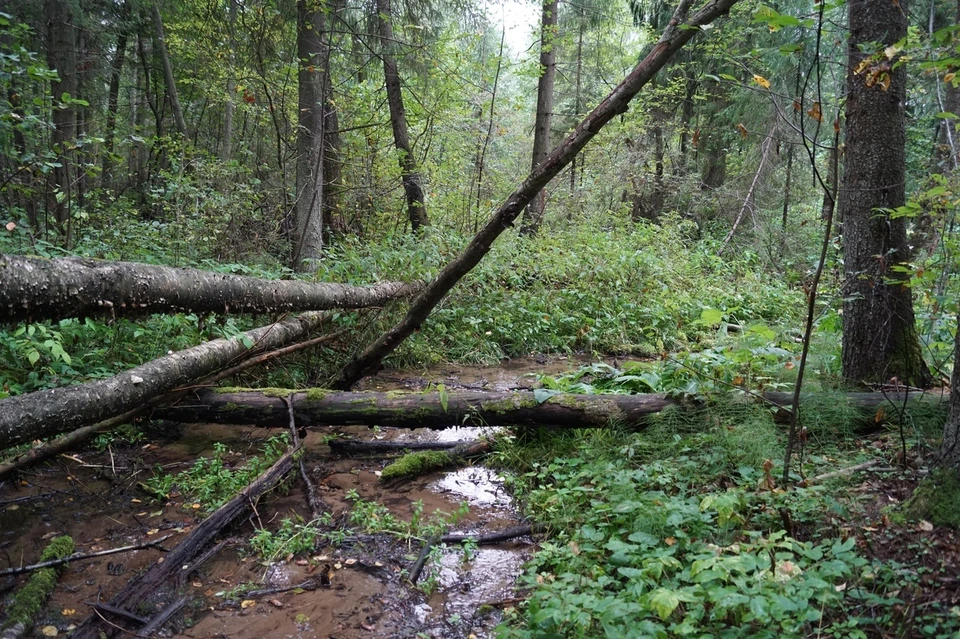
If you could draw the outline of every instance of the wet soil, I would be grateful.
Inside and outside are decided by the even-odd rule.
[[[260,501],[250,515],[223,532],[229,540],[222,551],[191,574],[181,576],[180,590],[190,597],[188,605],[161,631],[162,636],[254,638],[269,637],[491,637],[503,603],[512,601],[515,578],[535,547],[535,539],[525,538],[475,549],[467,561],[461,548],[440,548],[439,561],[430,561],[417,589],[404,579],[422,544],[417,540],[401,540],[392,535],[348,535],[343,543],[318,547],[312,552],[268,563],[253,555],[247,542],[257,528],[276,529],[283,518],[311,519],[301,483],[292,474],[282,487]],[[163,548],[174,548],[200,519],[190,500],[174,493],[168,502],[159,502],[137,485],[159,468],[170,474],[191,466],[198,456],[211,456],[215,442],[226,445],[238,464],[268,437],[286,431],[235,426],[157,424],[149,432],[149,442],[68,454],[0,485],[0,569],[35,562],[49,539],[64,534],[73,536],[78,552],[90,552],[161,539]],[[304,441],[306,466],[337,526],[346,526],[352,505],[347,493],[384,505],[396,516],[409,522],[419,501],[424,514],[455,512],[466,501],[470,510],[451,532],[492,533],[518,524],[521,517],[497,474],[482,466],[439,472],[386,488],[377,477],[389,458],[337,456],[324,443],[331,435],[404,441],[462,440],[479,438],[485,429],[463,428],[440,431],[346,427],[311,431]],[[65,634],[92,611],[88,602],[108,601],[132,577],[162,557],[162,550],[151,547],[68,564],[34,632]],[[365,381],[363,389],[421,389],[432,383],[442,383],[449,389],[503,389],[536,387],[536,374],[555,374],[576,368],[585,360],[532,358],[492,368],[450,366],[428,372],[390,371]],[[143,601],[138,613],[149,617],[165,602]],[[22,582],[23,578],[0,579],[0,596]],[[245,590],[272,588],[274,593],[247,598]],[[317,588],[292,588],[305,582]]]

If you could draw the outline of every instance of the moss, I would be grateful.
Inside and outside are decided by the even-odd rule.
[[[7,611],[7,619],[4,627],[11,627],[19,623],[26,627],[32,625],[33,621],[54,589],[59,574],[64,566],[57,566],[38,570],[34,572],[27,584],[16,593]],[[40,562],[64,558],[73,553],[74,547],[73,539],[68,536],[62,536],[54,539],[46,548],[40,558]]]
[[[377,399],[374,397],[362,397],[349,400],[348,404],[355,406],[359,405],[376,406],[377,404]]]
[[[589,402],[572,395],[561,394],[551,397],[546,401],[556,404],[581,412],[587,423],[599,426],[605,426],[612,422],[619,422],[623,420],[624,416],[621,410],[613,400],[605,399],[594,396]]]
[[[380,479],[383,482],[399,479],[416,477],[427,473],[433,470],[455,464],[455,458],[449,452],[439,451],[418,451],[403,456],[383,469]]]
[[[318,388],[311,388],[306,391],[306,399],[313,401],[321,401],[325,399],[327,395],[330,391],[328,389]]]
[[[391,390],[385,393],[386,399],[402,399],[410,397],[413,394],[407,391]]]
[[[268,397],[281,398],[288,397],[291,393],[301,392],[295,389],[272,387],[257,388],[245,387],[220,387],[213,390],[214,392],[221,393],[259,392]]]
[[[903,509],[909,518],[918,519],[925,519],[936,525],[947,526],[960,530],[960,480],[955,472],[945,469],[940,469],[934,471],[918,485],[912,496],[904,505]]]
[[[514,394],[502,400],[481,401],[480,407],[482,411],[502,415],[510,411],[528,408],[535,408],[538,404],[534,398],[526,399],[517,394]]]

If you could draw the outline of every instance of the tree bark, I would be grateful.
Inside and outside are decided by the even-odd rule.
[[[395,145],[399,154],[402,181],[405,193],[410,224],[414,231],[428,224],[428,219],[422,182],[409,138],[405,111],[403,103],[400,78],[394,52],[394,36],[392,30],[390,0],[377,0],[376,4],[381,44],[381,56],[384,67],[385,84]]]
[[[71,219],[72,191],[75,153],[71,149],[76,138],[76,127],[77,119],[76,108],[71,100],[77,98],[77,39],[72,10],[73,3],[68,0],[46,0],[44,5],[47,23],[47,57],[49,66],[57,72],[57,80],[52,82],[51,88],[53,109],[51,117],[53,126],[51,139],[52,149],[57,158],[57,164],[51,174],[54,188],[49,199],[49,209],[53,211],[55,232],[63,246],[69,246],[71,233],[70,223]]]
[[[200,379],[232,364],[237,360],[303,340],[322,323],[325,315],[318,312],[309,312],[296,317],[255,329],[231,339],[217,339],[152,361],[109,378],[75,386],[45,390],[0,400],[0,450],[32,440],[46,438],[112,417],[141,406],[153,398]]]
[[[127,316],[166,312],[256,312],[265,313],[377,306],[415,292],[418,286],[388,281],[367,287],[330,283],[313,283],[291,280],[268,280],[189,269],[124,262],[104,262],[81,258],[43,259],[0,254],[0,322],[10,322],[92,316]]]
[[[648,416],[679,403],[662,394],[616,395],[556,394],[540,402],[533,391],[492,392],[462,391],[446,393],[344,392],[316,389],[312,391],[295,391],[265,394],[256,390],[223,392],[212,390],[202,390],[172,406],[155,409],[154,418],[189,423],[251,424],[263,427],[284,427],[288,420],[288,411],[284,398],[293,393],[293,407],[297,425],[307,427],[358,425],[374,425],[413,429],[418,428],[443,429],[456,426],[544,426],[558,429],[604,427],[614,424],[629,428],[643,427]],[[875,425],[875,411],[883,407],[888,412],[901,408],[905,400],[943,402],[945,397],[937,393],[879,393],[849,393],[844,396],[849,405],[865,410],[865,422]],[[778,421],[788,421],[794,393],[768,392],[763,395],[764,402],[783,408],[775,416]]]
[[[178,94],[174,73],[166,44],[163,22],[158,4],[154,3],[151,7],[151,11],[154,29],[154,37],[161,60],[166,86],[166,92],[170,102],[177,131],[184,139],[188,139],[188,133]]]
[[[324,134],[323,106],[327,83],[324,72],[324,61],[326,57],[324,34],[326,27],[323,11],[322,0],[297,0],[298,16],[297,45],[298,67],[298,127],[297,138],[295,231],[293,240],[292,265],[296,270],[308,270],[309,265],[322,257],[323,245],[323,176]]]
[[[628,426],[642,425],[644,417],[677,403],[663,395],[556,395],[539,404],[532,391],[499,392],[466,391],[446,394],[445,398],[438,393],[356,393],[319,390],[295,393],[293,403],[297,424],[306,427],[333,425],[376,425],[403,428],[426,428],[439,429],[464,425],[548,425],[558,428],[604,427],[614,422]],[[271,397],[255,391],[239,392],[200,391],[195,397],[155,411],[154,417],[180,422],[252,424],[260,426],[284,426],[289,416],[282,397]]]
[[[540,76],[538,82],[537,107],[534,128],[534,138],[532,160],[532,170],[536,170],[537,166],[549,155],[551,148],[552,119],[554,100],[554,88],[556,72],[556,40],[558,20],[558,0],[543,0],[541,27],[540,60]],[[546,203],[546,193],[542,187],[535,195],[525,211],[520,232],[527,234],[536,234],[542,224]]]
[[[128,34],[125,25],[122,31],[118,34],[115,54],[111,66],[111,75],[108,93],[108,99],[106,119],[105,142],[105,151],[103,165],[103,176],[102,181],[105,186],[109,186],[111,182],[111,177],[114,161],[115,132],[119,101],[119,94],[121,77],[124,64],[128,38]],[[121,11],[125,14],[128,10],[125,2]]]
[[[958,316],[958,329],[955,336],[954,366],[951,378],[950,400],[950,409],[949,416],[945,424],[940,447],[932,463],[933,467],[947,469],[956,475],[960,476],[960,316]]]
[[[376,366],[424,322],[434,308],[446,295],[489,251],[493,243],[516,219],[525,207],[547,183],[568,165],[572,159],[611,119],[627,110],[631,100],[675,53],[698,32],[700,27],[727,13],[738,0],[711,0],[688,21],[687,16],[691,0],[682,0],[670,24],[648,54],[634,69],[574,130],[547,158],[536,167],[509,197],[458,257],[441,270],[436,279],[416,298],[404,319],[349,362],[332,383],[334,388],[347,389]]]
[[[893,219],[888,212],[905,204],[905,139],[906,65],[900,60],[868,59],[875,51],[861,51],[861,46],[878,43],[881,50],[903,38],[907,32],[906,3],[893,3],[886,0],[852,0],[848,3],[850,29],[847,78],[845,170],[837,211],[843,223],[843,247],[846,288],[844,292],[842,363],[844,378],[855,383],[884,382],[894,377],[902,383],[926,388],[932,379],[924,361],[916,329],[908,273],[893,269],[909,260],[905,218]]]

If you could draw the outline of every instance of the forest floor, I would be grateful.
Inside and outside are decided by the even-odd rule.
[[[466,440],[482,435],[481,428],[412,431],[350,427],[312,430],[305,439],[305,462],[337,529],[351,528],[337,543],[321,543],[310,553],[280,553],[275,561],[265,561],[251,550],[249,539],[260,529],[276,530],[284,518],[306,523],[310,518],[302,483],[295,476],[258,503],[252,515],[228,528],[224,549],[181,582],[191,601],[164,634],[194,638],[325,637],[487,637],[525,595],[517,592],[515,581],[538,546],[530,536],[468,550],[440,547],[416,589],[404,580],[430,524],[455,532],[483,533],[500,531],[523,522],[523,515],[497,473],[480,465],[436,473],[385,487],[378,474],[390,460],[380,456],[354,457],[332,453],[326,442],[333,436],[392,441]],[[238,463],[266,439],[286,430],[223,426],[160,424],[149,428],[146,439],[135,444],[116,441],[102,450],[79,451],[22,474],[19,484],[0,483],[0,568],[32,563],[52,536],[71,534],[79,551],[90,552],[167,537],[164,547],[175,546],[199,522],[192,500],[172,492],[167,501],[157,501],[139,486],[158,467],[169,473],[190,467],[199,456],[212,456],[215,443],[224,444]],[[860,440],[860,453],[879,460],[879,466],[833,484],[846,505],[820,524],[846,538],[853,537],[862,556],[891,564],[902,578],[893,611],[883,610],[897,625],[874,635],[887,637],[930,636],[928,611],[939,610],[960,617],[960,545],[955,531],[889,516],[889,508],[906,500],[922,474],[914,467],[897,465],[900,443],[892,432]],[[34,632],[65,634],[91,611],[88,601],[106,601],[134,575],[161,557],[159,549],[146,549],[76,562],[67,567]],[[537,374],[556,374],[576,368],[585,358],[539,358],[508,361],[497,367],[444,366],[428,372],[387,371],[365,381],[361,390],[420,390],[441,383],[448,389],[505,390],[537,386]],[[363,532],[366,525],[389,514],[405,522],[421,522],[407,535]],[[20,582],[10,577],[0,584],[0,597]],[[796,529],[797,538],[817,536],[814,529]],[[250,595],[250,589],[275,589],[273,593]]]

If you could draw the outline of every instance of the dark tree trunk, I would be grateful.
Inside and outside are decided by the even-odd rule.
[[[51,90],[53,102],[52,120],[53,126],[51,143],[59,165],[52,170],[53,190],[49,198],[49,208],[53,213],[55,230],[63,246],[70,245],[72,196],[75,165],[74,154],[71,148],[76,138],[77,115],[75,106],[70,100],[77,98],[77,39],[72,8],[73,4],[68,0],[45,0],[45,10],[47,25],[47,55],[49,66],[57,72],[59,78],[52,83]]]
[[[688,21],[689,0],[682,0],[660,39],[630,73],[574,130],[553,152],[530,173],[523,182],[506,200],[488,222],[457,257],[440,271],[437,276],[414,301],[405,317],[349,362],[333,381],[333,388],[347,389],[373,369],[423,323],[435,307],[447,294],[490,250],[494,241],[515,221],[524,208],[549,181],[559,174],[586,145],[611,119],[627,110],[632,99],[655,75],[670,58],[698,32],[698,28],[727,13],[738,0],[711,0]]]
[[[267,313],[379,306],[392,299],[413,293],[418,286],[387,282],[368,287],[328,283],[311,283],[293,280],[268,280],[189,269],[124,262],[104,262],[80,258],[43,259],[0,254],[0,322],[32,321],[91,316],[133,316],[166,312],[229,313],[246,312]]]
[[[907,31],[906,2],[894,3],[887,0],[852,0],[848,3],[850,32],[848,45],[845,172],[839,196],[838,212],[843,222],[845,279],[848,284],[844,292],[842,364],[844,377],[854,383],[877,383],[896,378],[899,382],[922,387],[930,385],[931,376],[924,362],[915,326],[911,289],[907,286],[909,275],[892,268],[910,259],[904,218],[894,219],[886,211],[905,205],[905,127],[906,65],[901,62],[897,68],[884,59],[861,67],[861,61],[873,54],[873,50],[861,51],[861,46],[872,43],[887,47],[903,38]]]
[[[158,4],[152,4],[151,9],[156,46],[160,56],[166,85],[166,92],[170,103],[178,133],[186,140],[189,136],[179,98],[174,74],[166,43],[163,23]]]
[[[556,68],[556,40],[558,20],[558,0],[543,0],[541,27],[540,60],[540,75],[538,83],[537,106],[534,128],[534,137],[532,161],[533,170],[550,154]],[[546,192],[541,188],[528,205],[522,221],[521,229],[524,234],[535,234],[542,223],[546,204]]]
[[[326,27],[321,0],[298,0],[298,28],[297,32],[298,84],[299,90],[296,177],[296,216],[292,258],[292,266],[298,270],[305,270],[323,255],[323,137],[324,131],[323,106],[327,82],[324,73],[326,53],[324,34]]]
[[[390,0],[377,0],[376,4],[381,44],[381,57],[383,61],[386,91],[395,145],[399,154],[401,173],[411,228],[415,231],[428,224],[428,219],[422,182],[409,138],[405,111],[403,103],[400,77],[398,72],[397,61],[393,51],[395,47],[393,33]]]
[[[933,462],[933,466],[951,470],[956,476],[960,476],[960,316],[958,316],[958,327],[955,337],[954,364],[951,380],[950,401],[950,410],[948,419],[944,427],[943,436],[940,447]]]
[[[229,7],[228,12],[229,48],[229,58],[230,64],[227,72],[226,89],[226,99],[224,103],[224,112],[222,132],[220,146],[220,159],[225,162],[232,160],[233,149],[232,141],[234,129],[234,115],[235,109],[234,96],[236,92],[236,83],[234,72],[236,42],[234,37],[237,14],[237,0],[228,0]]]
[[[115,145],[115,136],[119,99],[120,82],[125,59],[128,37],[127,31],[123,31],[118,35],[115,54],[111,67],[111,76],[109,88],[105,132],[105,151],[103,171],[103,184],[109,186],[114,161],[113,157]]]

